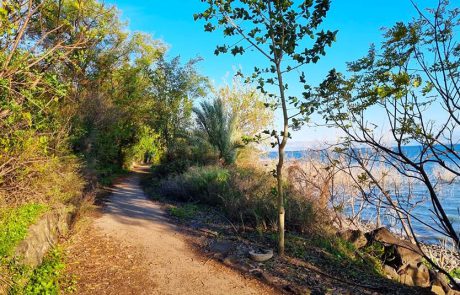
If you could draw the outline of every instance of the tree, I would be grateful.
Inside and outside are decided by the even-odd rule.
[[[245,138],[252,138],[272,125],[274,116],[272,111],[268,108],[264,107],[266,103],[270,103],[274,102],[270,100],[257,89],[251,85],[246,83],[237,77],[235,77],[230,85],[223,86],[216,91],[215,95],[222,100],[224,104],[235,116],[235,136],[240,139]]]
[[[258,82],[258,87],[264,94],[268,92],[265,85],[270,85],[277,88],[276,94],[269,92],[269,97],[277,99],[277,103],[270,105],[274,109],[281,107],[283,123],[282,130],[265,131],[266,134],[274,138],[273,147],[278,146],[278,163],[273,173],[277,179],[278,209],[278,228],[279,232],[278,243],[279,254],[284,256],[285,211],[284,206],[283,169],[286,145],[290,136],[289,129],[299,129],[314,109],[315,104],[311,99],[311,87],[305,84],[302,100],[295,96],[288,96],[287,91],[288,86],[285,80],[286,75],[309,63],[316,63],[325,53],[326,46],[330,46],[335,39],[336,32],[319,30],[320,26],[325,18],[330,6],[330,0],[301,1],[299,5],[290,0],[200,0],[208,4],[208,8],[194,16],[195,20],[202,19],[206,21],[204,27],[205,31],[212,32],[221,27],[225,37],[238,36],[243,39],[231,45],[218,45],[214,54],[225,53],[229,52],[234,55],[243,54],[249,49],[254,49],[263,57],[268,64],[261,68],[255,67],[251,80]],[[287,111],[290,104],[299,111],[291,114]],[[299,76],[300,82],[305,82],[305,75],[303,71]],[[249,45],[245,48],[239,43],[244,40]],[[307,39],[311,40],[309,46],[305,44]]]
[[[198,59],[191,60],[182,66],[179,56],[169,61],[162,58],[155,65],[151,73],[153,99],[155,103],[155,109],[151,112],[155,127],[160,134],[163,143],[167,148],[171,148],[175,143],[176,138],[190,126],[193,103],[196,98],[204,96],[207,90],[208,84],[207,78],[197,73],[195,66],[200,60]]]
[[[76,161],[69,161],[68,134],[71,117],[66,114],[70,108],[75,109],[75,103],[69,94],[72,90],[66,74],[67,65],[75,64],[78,60],[77,51],[98,42],[100,28],[106,28],[106,20],[114,16],[111,11],[95,1],[89,0],[83,3],[76,1],[50,1],[2,1],[0,8],[0,180],[0,194],[16,199],[15,204],[28,201],[38,195],[45,193],[33,188],[40,176],[51,181],[57,173],[63,176],[59,184],[48,183],[51,188],[54,184],[60,188],[64,186],[64,171],[77,170]],[[78,178],[75,171],[70,171],[74,179]],[[75,188],[79,185],[74,180]]]
[[[225,164],[231,164],[235,162],[236,156],[236,151],[239,146],[234,140],[235,124],[235,118],[234,114],[225,108],[223,101],[219,97],[211,103],[207,101],[203,101],[200,105],[200,108],[194,108],[193,110],[196,115],[196,121],[198,126],[198,130],[200,130],[209,143],[219,151],[219,158],[223,160]]]
[[[456,179],[460,174],[460,157],[458,153],[458,133],[460,125],[460,84],[459,80],[460,48],[456,34],[460,25],[460,10],[449,5],[449,1],[439,1],[438,6],[424,13],[414,5],[419,15],[417,19],[407,23],[400,22],[386,31],[381,52],[377,51],[374,46],[370,48],[368,55],[347,66],[352,76],[348,77],[333,70],[318,90],[324,104],[321,111],[328,122],[346,133],[345,141],[339,150],[353,158],[364,171],[362,178],[371,182],[384,196],[383,203],[397,211],[401,219],[405,220],[409,233],[418,245],[418,236],[411,224],[417,222],[450,239],[459,252],[460,242],[459,233],[454,229],[452,216],[447,214],[438,189],[440,182],[434,173],[436,169],[452,174]],[[372,163],[380,163],[397,171],[401,177],[412,179],[420,183],[425,187],[431,208],[429,217],[412,212],[398,199],[398,193],[380,187],[376,176],[370,165],[364,164],[366,161]],[[437,263],[425,255],[426,259],[436,268],[450,277]],[[408,149],[407,145],[417,146],[415,155],[412,149]],[[362,146],[369,148],[368,153],[362,153]],[[410,191],[404,194],[409,198]],[[378,112],[382,116],[374,116]]]
[[[243,81],[239,76],[233,77],[232,84],[223,86],[215,91],[215,96],[221,99],[226,107],[235,117],[235,123],[234,140],[243,143],[238,150],[236,162],[240,165],[251,165],[259,160],[260,156],[264,153],[262,146],[268,146],[269,142],[268,140],[253,142],[253,138],[261,133],[262,131],[273,127],[274,113],[264,105],[274,103],[274,99],[270,99],[254,86]]]

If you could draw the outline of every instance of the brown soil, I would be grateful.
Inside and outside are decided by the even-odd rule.
[[[108,202],[100,216],[94,220],[92,225],[81,231],[68,242],[67,251],[67,270],[68,276],[74,275],[77,280],[77,294],[278,294],[275,290],[250,276],[246,276],[203,255],[193,249],[186,234],[173,224],[159,204],[147,200],[139,184],[141,170],[122,179],[114,188]]]

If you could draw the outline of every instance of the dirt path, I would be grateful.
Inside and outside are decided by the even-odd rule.
[[[212,260],[207,259],[195,253],[186,242],[186,238],[175,225],[170,222],[166,214],[159,205],[148,200],[144,194],[139,184],[141,171],[137,171],[124,179],[115,186],[102,215],[94,221],[94,227],[100,235],[110,238],[124,247],[133,247],[140,250],[143,257],[140,268],[147,270],[150,283],[146,283],[142,290],[142,294],[275,294],[275,291],[252,278],[246,278],[242,275]],[[132,294],[139,294],[134,286],[124,290]],[[101,294],[100,290],[94,293]]]

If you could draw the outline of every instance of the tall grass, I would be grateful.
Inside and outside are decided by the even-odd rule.
[[[214,206],[222,210],[229,219],[265,230],[273,230],[277,229],[276,184],[276,179],[264,170],[253,167],[238,167],[234,166],[225,168],[215,165],[213,166],[193,167],[184,173],[160,180],[158,187],[158,194],[181,201],[191,201]],[[310,231],[317,227],[319,212],[323,212],[313,200],[300,195],[296,189],[286,183],[286,206],[288,210],[287,218],[289,229],[301,232]],[[328,224],[322,219],[321,223]]]

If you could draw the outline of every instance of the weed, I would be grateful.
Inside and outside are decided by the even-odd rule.
[[[7,294],[15,295],[24,294],[22,295],[43,294],[52,295],[59,294],[60,289],[61,277],[65,265],[62,260],[62,252],[58,247],[49,252],[40,265],[34,269],[21,264],[15,259],[9,259],[8,261],[4,261],[8,268],[8,272],[11,279],[11,286]],[[76,281],[73,280],[68,282],[64,282],[66,287],[66,291],[75,290],[75,285]]]
[[[58,249],[54,249],[46,256],[42,264],[35,269],[32,274],[28,283],[24,289],[24,294],[59,294],[59,280],[65,265],[62,261],[62,252]]]
[[[455,268],[457,269],[453,269],[450,273],[451,276],[455,278],[459,278],[460,280],[460,268]]]
[[[18,243],[26,237],[29,226],[34,223],[39,216],[47,210],[46,205],[31,203],[15,208],[4,209],[0,214],[0,256],[9,256],[12,252]]]
[[[189,219],[193,218],[196,214],[198,210],[198,206],[194,204],[185,204],[179,207],[172,207],[168,210],[171,215],[181,220]]]

